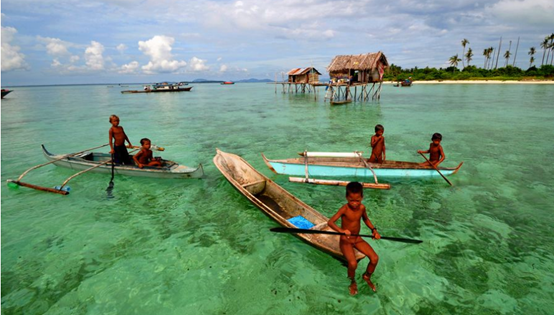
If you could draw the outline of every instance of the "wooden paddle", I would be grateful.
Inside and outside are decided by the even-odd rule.
[[[160,147],[156,145],[151,145],[151,149],[154,150],[161,151],[165,151],[165,148],[164,147]],[[137,149],[141,149],[141,146],[127,146],[128,148]]]
[[[321,234],[342,235],[347,235],[339,232],[327,231],[318,230],[304,229],[293,228],[279,227],[271,228],[270,231],[275,232],[281,233],[306,234]],[[399,242],[410,243],[418,244],[424,242],[421,240],[411,239],[391,237],[381,236],[381,239]],[[373,237],[373,235],[351,234],[350,236]]]
[[[428,158],[422,153],[418,152],[421,156],[423,156],[426,161],[442,176],[442,178],[446,180],[450,186],[454,186],[453,185],[440,171],[434,164],[430,162]]]
[[[107,197],[109,198],[113,198],[112,192],[114,187],[114,181],[113,183],[114,175],[114,169],[115,167],[114,156],[113,154],[111,155],[112,159],[111,176],[111,178],[109,184],[109,185],[106,190],[107,192]]]

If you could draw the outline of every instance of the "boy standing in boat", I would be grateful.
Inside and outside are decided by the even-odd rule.
[[[113,156],[114,162],[118,164],[133,164],[130,158],[126,147],[125,146],[125,141],[129,142],[128,143],[129,147],[133,147],[131,143],[124,131],[123,127],[119,126],[120,121],[118,115],[111,115],[109,121],[112,125],[109,131],[109,142],[111,150],[110,152]]]
[[[151,141],[147,138],[143,138],[140,142],[142,147],[140,151],[132,157],[139,168],[143,168],[145,166],[150,166],[161,167],[162,164],[159,158],[153,158],[153,154],[150,149],[151,145]]]
[[[382,163],[386,160],[386,155],[385,140],[383,135],[384,133],[384,127],[380,124],[375,125],[375,134],[371,138],[371,142],[372,152],[368,162],[377,163]]]
[[[432,142],[430,145],[429,149],[425,151],[421,150],[418,150],[418,153],[429,153],[430,155],[429,160],[436,168],[444,160],[446,156],[445,155],[442,146],[441,147],[442,135],[439,133],[434,133],[432,137]],[[426,162],[419,164],[422,166],[430,166],[428,162]]]
[[[340,248],[348,263],[348,277],[351,281],[349,288],[351,296],[358,293],[355,277],[355,272],[358,264],[354,250],[356,249],[366,255],[370,261],[362,277],[367,283],[373,291],[376,291],[375,285],[371,282],[371,277],[377,265],[379,257],[368,243],[359,236],[352,236],[359,234],[361,226],[360,219],[372,230],[373,239],[379,239],[381,237],[369,219],[366,211],[366,207],[361,203],[363,198],[363,186],[357,182],[350,182],[346,187],[346,194],[347,204],[343,205],[338,211],[328,222],[329,227],[338,232],[346,234],[340,236]],[[340,218],[342,220],[340,229],[335,222]]]

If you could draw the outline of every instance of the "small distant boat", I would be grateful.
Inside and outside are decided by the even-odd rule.
[[[400,82],[401,86],[404,87],[409,87],[411,86],[413,82],[411,77],[409,77],[409,78],[405,80]]]
[[[1,89],[1,97],[2,99],[8,94],[12,92],[12,90],[5,89]]]
[[[422,166],[421,163],[386,160],[384,163],[363,163],[365,158],[356,152],[307,152],[307,157],[306,153],[302,153],[303,157],[275,160],[269,160],[262,152],[262,157],[266,164],[274,173],[298,176],[306,176],[306,172],[309,176],[350,177],[373,177],[374,175],[371,169],[374,171],[377,178],[427,178],[440,177],[440,174],[434,169],[426,166]],[[454,168],[438,167],[444,176],[452,175],[458,172],[463,162]]]
[[[167,82],[161,82],[163,83],[158,83],[150,85],[145,86],[143,90],[125,90],[120,92],[124,94],[133,93],[150,93],[171,92],[182,92],[189,91],[194,87],[182,87],[189,84],[185,82],[176,83],[176,82],[171,83]]]
[[[225,81],[220,83],[222,84],[220,85],[231,85],[236,84],[234,82],[230,81]]]
[[[330,101],[330,104],[333,105],[344,105],[352,102],[352,100],[350,99],[346,100],[342,100],[334,101]]]
[[[204,175],[203,167],[200,163],[197,167],[190,167],[176,163],[176,162],[162,159],[162,167],[146,167],[142,168],[132,165],[115,165],[114,170],[115,174],[131,176],[135,176],[156,178],[173,179],[200,178]],[[41,144],[43,153],[47,160],[52,161],[57,166],[69,168],[77,170],[85,170],[95,166],[99,166],[91,171],[93,172],[104,173],[112,173],[112,166],[109,162],[111,159],[111,155],[107,153],[100,153],[87,151],[77,155],[67,154],[56,155],[51,153]]]
[[[263,212],[283,227],[294,228],[305,228],[315,230],[336,232],[327,225],[329,219],[291,194],[286,190],[259,172],[239,156],[221,151],[216,148],[216,154],[213,159],[214,163],[219,170],[232,185],[251,202]],[[339,247],[339,236],[326,234],[294,234],[309,244],[342,260],[346,260]],[[356,259],[359,260],[365,257],[361,252],[355,250]]]

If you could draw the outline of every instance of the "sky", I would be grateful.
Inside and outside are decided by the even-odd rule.
[[[523,69],[529,68],[529,47],[536,47],[535,57],[540,67],[543,51],[539,44],[554,31],[554,0],[487,0],[479,1],[457,0],[400,0],[392,1],[362,0],[349,1],[333,0],[245,0],[239,1],[207,0],[1,0],[2,47],[1,86],[56,84],[119,83],[138,83],[168,81],[188,81],[200,78],[214,80],[238,80],[250,78],[280,80],[290,69],[313,66],[327,76],[326,68],[335,55],[359,54],[382,51],[390,63],[406,68],[449,67],[449,57],[463,54],[462,40],[466,38],[475,55],[470,64],[484,67],[483,50],[488,47],[498,48],[501,36],[503,41],[501,55],[508,49],[510,40],[512,56],[519,37],[519,45],[515,65]]]

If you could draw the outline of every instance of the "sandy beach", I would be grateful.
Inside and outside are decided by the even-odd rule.
[[[419,84],[550,84],[554,84],[554,80],[525,80],[519,81],[513,80],[430,80],[428,81],[414,81],[413,83],[414,85]],[[396,84],[397,82],[390,81],[389,83]]]

